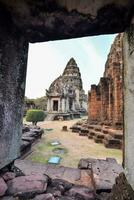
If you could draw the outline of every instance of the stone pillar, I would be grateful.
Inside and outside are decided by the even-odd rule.
[[[101,78],[100,80],[101,94],[101,120],[102,122],[106,122],[108,120],[108,116],[109,102],[109,82],[108,80],[110,79],[106,78]]]
[[[26,68],[27,64],[28,44],[20,34],[19,30],[16,30],[11,21],[11,17],[8,12],[4,11],[4,9],[0,7],[0,168],[1,168],[10,163],[20,155],[20,149],[22,129],[23,105],[25,88]]]
[[[98,85],[99,86],[95,85],[91,85],[91,90],[88,94],[88,111],[89,121],[96,121],[100,122],[101,114],[101,101],[100,86]]]
[[[109,112],[108,113],[109,119],[108,119],[110,123],[113,119],[113,96],[112,83],[113,85],[112,81],[109,81]]]
[[[47,105],[47,112],[50,112],[50,108],[51,104],[50,99],[48,96]]]
[[[58,112],[62,111],[61,110],[61,101],[59,97],[58,102]]]
[[[134,24],[132,24],[125,34],[124,37],[123,41],[124,43],[123,47],[124,49],[124,126],[125,144],[125,148],[124,154],[125,160],[125,166],[126,176],[128,181],[134,189]]]
[[[75,110],[75,100],[73,100],[72,109],[74,112]]]
[[[113,70],[114,72],[114,112],[113,121],[113,125],[121,124],[122,120],[122,81],[120,77],[122,74],[121,75],[122,71],[121,72],[120,67],[116,66],[115,65]]]
[[[52,112],[53,110],[53,99],[51,97],[50,102],[50,110],[48,111]]]
[[[67,96],[66,101],[66,112],[70,111],[69,110],[69,98]]]
[[[66,111],[65,104],[65,100],[66,99],[62,98],[62,112],[65,112]]]

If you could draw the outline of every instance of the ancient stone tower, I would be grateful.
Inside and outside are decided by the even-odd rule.
[[[60,76],[55,80],[52,83],[47,91],[48,102],[47,107],[47,111],[50,113],[59,113],[78,112],[82,112],[86,110],[86,97],[85,93],[83,89],[82,83],[81,74],[78,67],[76,61],[73,59],[75,58],[71,58],[67,64],[63,72],[62,76]]]
[[[91,90],[89,91],[88,100],[88,108],[89,122],[93,121],[105,123],[111,125],[122,125],[123,116],[122,109],[123,111],[122,82],[122,73],[123,63],[122,58],[123,52],[122,54],[123,49],[122,44],[123,35],[119,34],[115,39],[113,44],[112,45],[105,65],[105,69],[104,74],[102,78],[100,78],[100,81],[98,85],[91,85]]]

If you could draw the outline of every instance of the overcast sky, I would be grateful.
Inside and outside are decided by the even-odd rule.
[[[50,85],[58,76],[62,74],[65,67],[70,58],[74,57],[80,69],[81,74],[83,83],[83,87],[86,93],[90,89],[90,85],[98,83],[101,76],[103,75],[105,63],[112,43],[116,35],[103,35],[105,36],[100,36],[88,37],[77,39],[64,40],[48,42],[32,44],[30,44],[29,48],[28,65],[27,74],[26,87],[26,91],[25,95],[30,98],[35,98],[40,97],[45,95],[45,90],[48,89]]]

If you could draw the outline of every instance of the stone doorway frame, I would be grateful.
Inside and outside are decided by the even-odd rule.
[[[52,8],[53,1],[31,1],[33,0],[25,1],[16,1],[0,0],[0,64],[0,112],[1,116],[0,121],[0,148],[1,152],[0,157],[0,169],[15,160],[19,155],[21,140],[22,116],[22,110],[24,98],[27,60],[28,50],[28,43],[32,42],[74,38],[95,35],[115,33],[126,31],[124,38],[124,57],[125,61],[124,68],[124,131],[125,135],[124,150],[124,156],[125,160],[124,162],[127,179],[134,189],[134,138],[133,134],[134,126],[134,66],[134,20],[132,20],[134,6],[134,2],[127,0],[122,1],[120,0],[106,1],[102,0],[98,1],[87,0],[82,3],[83,1],[76,0],[70,1],[72,0],[63,1],[59,0],[55,1]],[[56,28],[58,24],[60,28]]]
[[[58,112],[59,108],[58,107],[59,103],[58,100],[53,100],[53,111],[54,111]]]

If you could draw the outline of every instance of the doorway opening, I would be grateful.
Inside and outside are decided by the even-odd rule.
[[[58,111],[58,100],[54,100],[53,103],[53,111]]]
[[[101,36],[90,39],[95,41],[94,47],[91,41],[89,43],[89,38],[76,39],[53,42],[48,42],[50,50],[55,52],[48,55],[49,58],[45,64],[46,68],[46,72],[43,73],[42,81],[47,80],[47,83],[44,83],[43,92],[46,88],[46,96],[45,93],[47,107],[44,111],[48,116],[44,122],[38,124],[47,132],[43,135],[44,140],[37,144],[32,153],[27,159],[37,162],[41,162],[46,164],[49,159],[50,155],[55,155],[54,147],[49,144],[58,140],[59,144],[58,148],[66,149],[65,153],[60,155],[60,165],[68,167],[77,167],[80,159],[89,157],[105,159],[108,157],[115,158],[121,165],[122,161],[123,131],[122,126],[123,111],[122,110],[122,66],[122,46],[121,35],[113,35],[110,43],[106,42],[106,38],[111,36],[105,36],[106,47],[102,49],[102,38],[99,42]],[[64,126],[67,126],[66,131],[62,131]],[[62,53],[67,51],[67,57]],[[51,66],[56,70],[53,70],[47,66]],[[27,83],[30,75],[28,72]],[[59,113],[58,118],[55,112]],[[53,121],[54,117],[58,121]],[[37,60],[33,63],[39,63]],[[105,57],[101,56],[105,53]],[[43,74],[47,74],[45,78]],[[81,119],[77,118],[81,115]],[[57,54],[56,49],[59,49]],[[81,52],[76,50],[81,49]],[[49,129],[53,130],[48,132]],[[116,52],[116,46],[118,47]],[[99,53],[102,54],[100,57]],[[100,47],[99,50],[98,43]],[[71,44],[72,46],[70,51]]]

